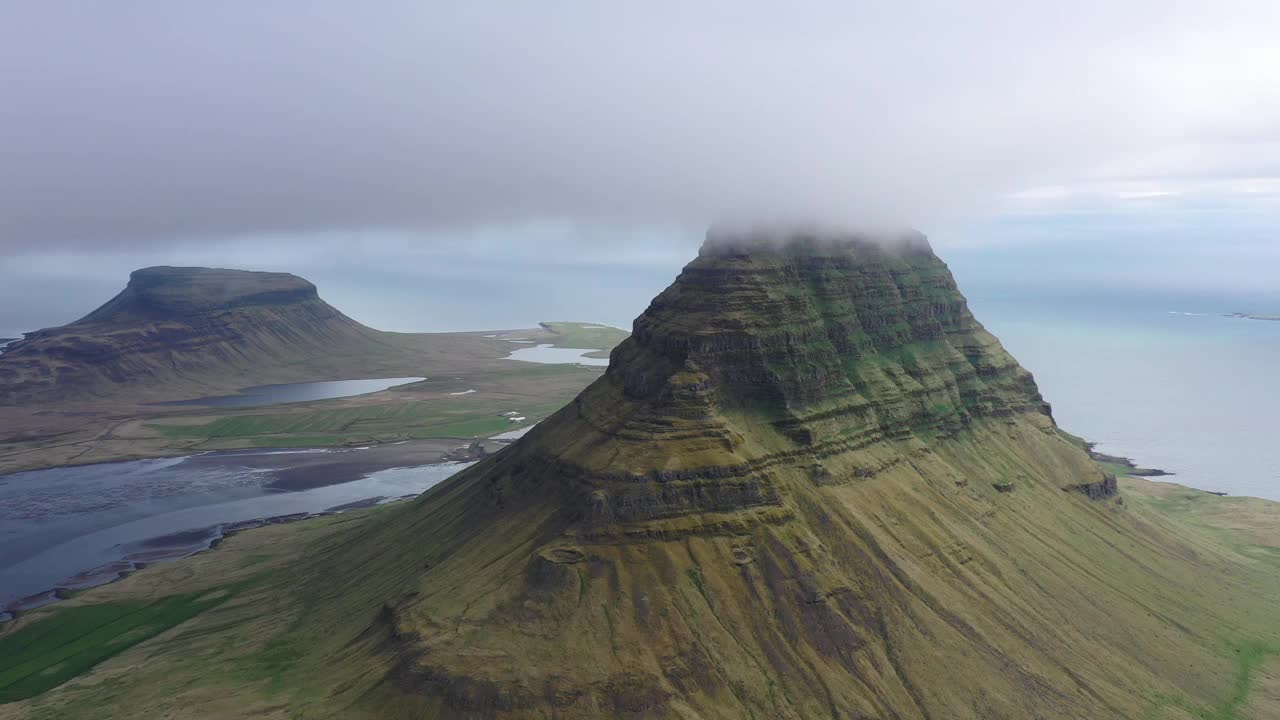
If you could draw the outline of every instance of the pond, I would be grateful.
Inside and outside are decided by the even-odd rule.
[[[346,397],[371,393],[410,383],[422,381],[424,377],[392,378],[330,381],[257,386],[245,388],[235,395],[215,396],[159,403],[158,405],[173,406],[194,405],[218,407],[251,407],[281,403],[302,402]]]

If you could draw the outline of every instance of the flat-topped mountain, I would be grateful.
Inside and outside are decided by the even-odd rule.
[[[247,307],[277,307],[301,304],[319,303],[323,305],[313,284],[293,274],[193,267],[156,266],[137,270],[132,273],[125,289],[116,297],[70,326],[114,325],[171,320],[187,320],[199,315]]]
[[[9,404],[128,394],[159,395],[177,390],[230,389],[271,381],[287,382],[295,373],[301,379],[316,379],[313,375],[352,355],[376,356],[395,349],[389,335],[361,325],[320,299],[313,284],[292,274],[204,268],[152,267],[133,272],[125,289],[99,308],[69,325],[35,331],[7,347],[0,357],[0,403]]]

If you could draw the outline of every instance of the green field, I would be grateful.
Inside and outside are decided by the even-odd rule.
[[[560,401],[545,402],[518,408],[527,422],[516,424],[499,415],[509,404],[479,401],[451,403],[420,401],[297,413],[283,413],[224,417],[200,425],[175,425],[155,424],[151,426],[168,437],[181,438],[199,438],[211,441],[245,440],[256,446],[286,446],[295,445],[330,446],[369,442],[393,442],[412,439],[485,437],[540,420],[563,405]]]
[[[87,671],[103,661],[161,633],[227,600],[238,587],[223,590],[175,595],[155,600],[130,600],[67,608],[8,635],[0,636],[0,703],[22,700],[47,691]]]
[[[201,440],[201,447],[241,447],[336,446],[433,438],[483,438],[540,421],[568,402],[600,370],[572,365],[543,365],[535,366],[514,366],[511,371],[437,381],[429,380],[393,391],[405,400],[360,405],[331,403],[326,406],[264,412],[243,411],[215,416],[204,422],[154,422],[147,426],[167,438]],[[502,414],[515,411],[526,420],[515,424]],[[453,395],[472,388],[475,393]]]
[[[539,324],[559,336],[551,343],[556,348],[596,349],[605,353],[628,337],[630,333],[618,328],[597,325],[592,323],[566,322],[543,322]]]

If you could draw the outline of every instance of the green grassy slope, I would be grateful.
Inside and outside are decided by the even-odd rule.
[[[182,623],[220,604],[242,587],[234,585],[220,590],[173,595],[155,600],[127,600],[72,607],[28,625],[18,632],[0,636],[0,703],[12,702],[36,696],[86,672],[103,661]]]

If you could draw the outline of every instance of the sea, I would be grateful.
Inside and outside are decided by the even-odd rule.
[[[1269,312],[1269,307],[1242,307],[1242,300],[1117,291],[1073,294],[970,293],[968,299],[974,314],[1034,376],[1060,427],[1096,443],[1099,451],[1129,457],[1141,466],[1158,468],[1176,474],[1166,480],[1212,491],[1280,500],[1280,327],[1280,322],[1232,317],[1231,312]]]

